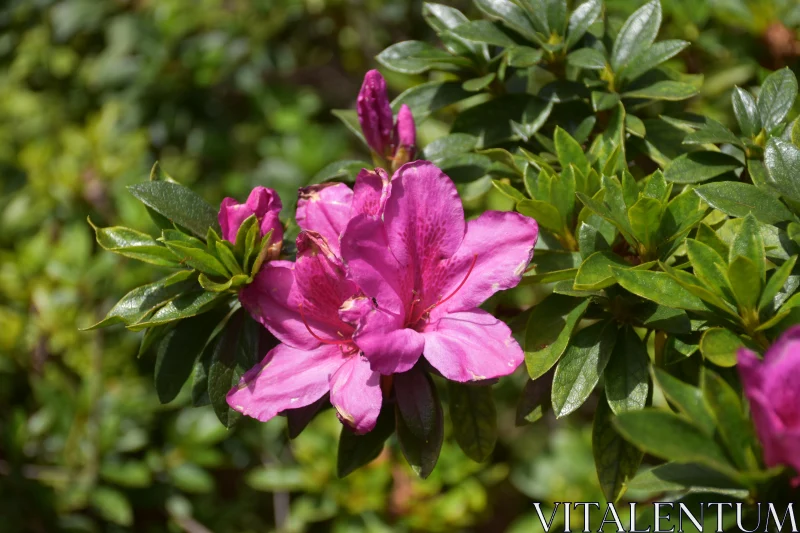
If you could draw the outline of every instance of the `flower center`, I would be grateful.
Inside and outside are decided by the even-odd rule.
[[[320,342],[320,343],[328,345],[338,345],[343,355],[348,356],[356,354],[359,350],[357,346],[353,343],[352,339],[344,339],[338,340],[330,339],[326,339],[318,335],[310,328],[305,315],[302,302],[298,306],[302,321],[307,330],[312,337]]]
[[[415,314],[415,309],[417,305],[421,300],[419,294],[416,290],[412,291],[413,298],[407,314],[406,327],[415,328],[421,328],[428,320],[432,311],[437,307],[445,303],[457,294],[463,287],[470,276],[475,266],[478,256],[476,253],[464,278],[459,284],[448,296],[441,298],[435,303],[425,309],[420,314]]]

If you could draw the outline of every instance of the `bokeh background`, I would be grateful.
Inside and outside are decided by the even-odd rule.
[[[318,417],[306,432],[290,444],[282,418],[263,424],[247,419],[230,432],[219,424],[210,407],[191,408],[187,390],[169,405],[159,405],[152,383],[153,359],[137,357],[139,337],[120,328],[86,332],[126,290],[159,277],[156,269],[98,250],[87,217],[99,226],[122,225],[152,231],[145,210],[126,191],[125,186],[146,179],[154,161],[216,205],[225,195],[242,199],[255,184],[280,190],[288,217],[293,213],[294,192],[332,161],[367,157],[366,151],[329,110],[352,107],[365,70],[376,67],[374,56],[391,43],[408,39],[432,40],[418,0],[7,0],[0,5],[0,532],[115,531],[203,533],[289,531],[534,531],[540,529],[530,501],[602,501],[591,456],[591,407],[557,423],[550,415],[531,426],[515,427],[515,403],[525,378],[520,372],[497,387],[500,441],[489,463],[474,464],[448,439],[437,467],[428,481],[419,481],[391,445],[374,463],[341,481],[335,478],[335,451],[340,425],[329,411]],[[796,0],[662,0],[666,19],[660,36],[690,40],[694,45],[680,57],[686,72],[705,74],[704,92],[691,102],[691,109],[730,123],[730,89],[757,84],[770,69],[798,65],[800,9]],[[420,127],[421,145],[447,131],[452,114],[446,110]],[[623,17],[645,2],[636,0],[608,0],[609,13]],[[425,80],[386,73],[393,95]],[[467,0],[445,1],[477,18],[477,11]]]

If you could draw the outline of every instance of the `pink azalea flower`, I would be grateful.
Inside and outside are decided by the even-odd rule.
[[[800,473],[800,326],[795,326],[785,332],[779,340],[769,348],[762,361],[753,351],[743,348],[738,351],[738,368],[745,394],[748,398],[755,427],[763,448],[765,464],[769,467],[784,465],[790,466]],[[795,486],[800,485],[800,475],[794,481]]]
[[[399,111],[396,124],[393,123],[393,116],[385,80],[377,70],[370,70],[365,76],[362,86],[357,99],[357,112],[362,131],[369,147],[382,158],[395,160],[396,167],[414,158],[416,139],[416,129],[413,117],[409,107],[404,104]]]
[[[372,369],[351,338],[365,301],[355,284],[346,278],[344,266],[320,234],[306,230],[297,237],[297,262],[273,261],[261,270],[252,284],[246,287],[240,295],[241,302],[281,343],[269,352],[259,365],[245,373],[239,383],[227,395],[228,404],[237,411],[262,421],[267,421],[283,411],[305,407],[317,401],[327,393],[341,420],[361,434],[374,428],[382,403],[379,374]]]
[[[421,355],[446,378],[461,382],[494,378],[512,373],[523,360],[523,353],[507,325],[477,307],[497,291],[515,287],[531,258],[538,235],[538,226],[534,220],[516,213],[488,211],[475,220],[465,223],[463,208],[454,184],[445,174],[430,162],[419,161],[402,166],[393,178],[391,194],[386,202],[383,219],[361,215],[350,221],[342,237],[341,248],[350,275],[373,304],[352,336],[374,370],[385,375],[404,372],[416,365]]]
[[[381,168],[371,172],[365,169],[358,176],[353,191],[343,184],[316,185],[300,190],[296,218],[303,232],[297,238],[297,259],[295,263],[273,261],[261,270],[252,284],[245,288],[240,295],[241,303],[283,343],[266,355],[260,364],[246,373],[238,386],[230,391],[227,398],[230,407],[265,422],[282,411],[297,409],[314,403],[328,392],[341,420],[361,434],[374,428],[382,403],[379,374],[373,371],[353,341],[352,335],[361,316],[368,308],[356,285],[346,278],[344,265],[339,257],[339,236],[352,216],[381,216],[390,188],[389,176]]]
[[[281,242],[283,237],[283,228],[278,217],[282,207],[281,201],[277,193],[273,190],[259,185],[252,190],[247,200],[244,204],[237,203],[235,199],[228,197],[222,201],[218,217],[222,232],[222,238],[234,243],[239,228],[244,221],[252,215],[256,215],[259,223],[261,237],[272,229],[271,243]]]

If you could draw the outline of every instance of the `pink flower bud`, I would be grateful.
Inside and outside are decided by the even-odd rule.
[[[393,116],[390,104],[385,80],[377,70],[370,70],[365,76],[362,86],[357,99],[357,113],[364,137],[372,150],[382,157],[390,156],[393,128]]]
[[[783,334],[781,338],[770,347],[762,360],[752,351],[742,348],[738,354],[738,368],[745,394],[749,400],[751,412],[756,431],[763,447],[764,459],[767,466],[788,465],[800,473],[800,326],[795,326]],[[794,484],[800,484],[800,477],[797,477]]]
[[[396,127],[397,146],[404,147],[413,154],[416,142],[416,129],[414,119],[410,109],[406,104],[403,104],[398,113]]]
[[[245,204],[237,203],[235,199],[229,197],[222,201],[218,217],[222,232],[222,237],[231,242],[235,242],[237,233],[242,223],[252,215],[256,215],[259,224],[261,237],[272,229],[272,236],[270,242],[274,244],[281,241],[283,236],[283,228],[278,217],[282,206],[280,198],[274,190],[261,186],[252,190]]]

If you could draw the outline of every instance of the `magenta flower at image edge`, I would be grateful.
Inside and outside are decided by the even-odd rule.
[[[235,243],[238,230],[242,223],[252,215],[256,215],[259,224],[261,237],[272,230],[272,235],[269,243],[281,243],[283,236],[283,227],[278,217],[282,207],[281,199],[274,190],[259,185],[252,190],[245,203],[239,203],[234,199],[229,197],[224,199],[221,204],[218,217],[220,226],[222,230],[222,238]]]
[[[762,361],[754,352],[744,348],[740,349],[738,355],[738,368],[745,394],[749,401],[751,413],[758,437],[762,444],[765,462],[768,467],[786,465],[791,467],[800,474],[800,324],[786,331],[767,351]],[[794,486],[800,485],[800,475],[793,479]]]
[[[241,297],[244,305],[282,342],[228,394],[229,406],[265,422],[281,412],[314,403],[328,391],[341,419],[360,433],[373,429],[382,404],[381,376],[409,371],[422,355],[446,378],[464,382],[512,374],[524,358],[507,325],[476,307],[495,292],[516,286],[531,257],[539,230],[534,220],[515,213],[488,212],[466,224],[461,203],[452,181],[429,161],[405,164],[388,183],[375,173],[361,173],[353,194],[343,183],[302,190],[297,219],[304,231],[298,239],[298,262],[268,265]],[[367,283],[358,287],[343,274],[346,264],[355,281]],[[341,235],[341,254],[351,262],[343,264],[335,252]],[[387,321],[388,311],[401,311],[403,315]],[[397,254],[409,260],[400,264],[393,256]],[[313,241],[308,247],[301,239]],[[385,202],[382,218],[380,207]]]
[[[410,109],[405,103],[399,109],[396,123],[393,122],[393,115],[385,81],[381,74],[376,70],[370,70],[365,76],[356,104],[358,118],[366,141],[370,148],[382,158],[391,159],[398,166],[413,159],[415,154],[416,136],[416,126]]]

